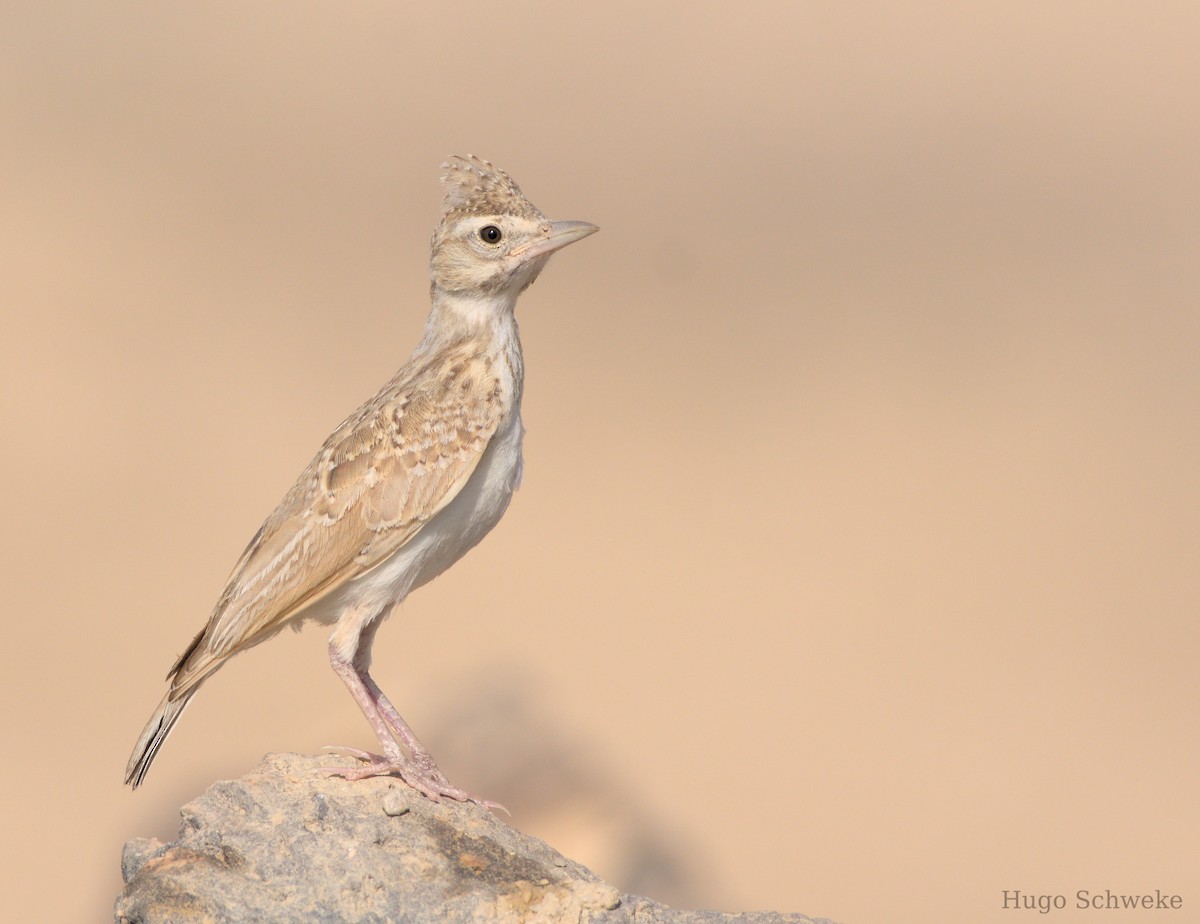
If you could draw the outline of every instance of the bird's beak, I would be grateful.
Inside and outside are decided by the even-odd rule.
[[[543,239],[532,243],[523,248],[514,249],[510,255],[519,257],[523,260],[549,254],[599,231],[599,227],[591,223],[580,221],[557,221],[551,223],[549,235]]]

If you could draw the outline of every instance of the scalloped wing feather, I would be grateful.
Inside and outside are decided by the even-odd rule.
[[[510,406],[504,399],[491,357],[469,348],[442,353],[438,375],[428,375],[428,367],[402,370],[384,390],[339,426],[242,554],[205,628],[171,670],[171,698],[179,697],[204,679],[229,656],[274,634],[305,608],[386,560],[416,535],[425,523],[451,502],[467,482]]]

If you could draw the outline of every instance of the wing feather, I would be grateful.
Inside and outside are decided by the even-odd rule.
[[[491,358],[465,345],[426,362],[411,362],[377,395],[337,428],[248,546],[233,571],[205,629],[172,670],[172,698],[195,686],[232,654],[268,638],[308,606],[389,558],[455,497],[469,479],[511,405],[504,396]]]

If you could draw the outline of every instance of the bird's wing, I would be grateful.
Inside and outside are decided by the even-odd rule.
[[[375,397],[337,428],[277,509],[268,518],[239,560],[206,626],[170,672],[172,694],[181,693],[201,681],[227,657],[270,636],[299,611],[386,560],[453,499],[468,480],[512,402],[506,401],[492,358],[477,351],[461,350],[437,357],[415,369],[405,368]]]

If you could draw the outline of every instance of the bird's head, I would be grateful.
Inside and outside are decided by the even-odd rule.
[[[462,296],[492,298],[508,294],[514,297],[533,282],[553,252],[598,230],[597,226],[579,221],[549,221],[523,194],[517,185],[505,172],[474,156],[450,158],[443,166],[446,172],[442,177],[445,193],[442,218],[432,238],[431,273],[433,289]]]

